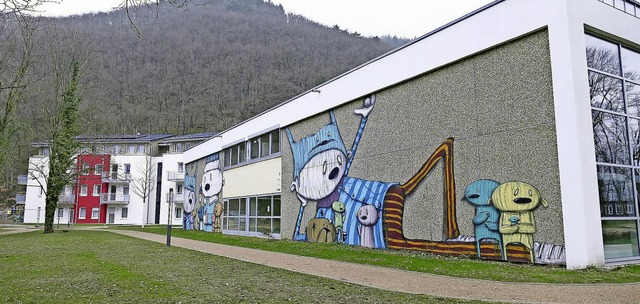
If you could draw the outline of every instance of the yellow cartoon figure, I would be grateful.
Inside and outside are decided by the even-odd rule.
[[[511,243],[521,243],[529,249],[531,262],[535,263],[533,250],[534,246],[533,234],[537,231],[533,211],[540,203],[547,208],[548,204],[547,201],[541,197],[540,191],[530,184],[522,182],[508,182],[501,185],[496,188],[491,197],[493,205],[501,212],[499,225],[499,231],[503,237],[502,251],[506,253],[506,246]]]

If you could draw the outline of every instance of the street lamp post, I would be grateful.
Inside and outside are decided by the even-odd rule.
[[[169,247],[171,246],[171,213],[172,209],[173,193],[173,188],[169,188],[168,207],[168,211],[167,230],[167,235],[166,246]]]

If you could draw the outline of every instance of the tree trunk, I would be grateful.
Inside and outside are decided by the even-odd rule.
[[[46,198],[45,211],[45,219],[44,232],[45,234],[50,233],[54,233],[54,220],[55,214],[57,207],[57,195],[55,198],[50,196],[48,191]]]

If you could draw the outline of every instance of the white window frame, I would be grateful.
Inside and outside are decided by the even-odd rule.
[[[175,219],[181,219],[182,217],[182,208],[180,207],[175,207]]]
[[[103,170],[103,165],[101,164],[95,164],[94,169],[94,174],[97,175],[101,175]]]
[[[88,185],[86,184],[82,184],[80,188],[80,196],[87,196],[88,194]]]
[[[58,218],[62,218],[64,215],[64,208],[58,208],[57,211],[57,216]]]
[[[79,210],[78,218],[81,219],[86,219],[86,208],[84,207],[80,207]]]
[[[98,219],[99,217],[99,208],[92,208],[91,220],[92,219]]]
[[[99,184],[95,184],[94,183],[93,188],[92,196],[100,196],[101,190],[101,185]]]
[[[121,218],[124,219],[128,218],[128,207],[123,207],[121,210]]]

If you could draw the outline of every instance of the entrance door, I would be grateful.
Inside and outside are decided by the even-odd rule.
[[[115,215],[115,207],[109,207],[108,210],[108,223],[114,223]]]

